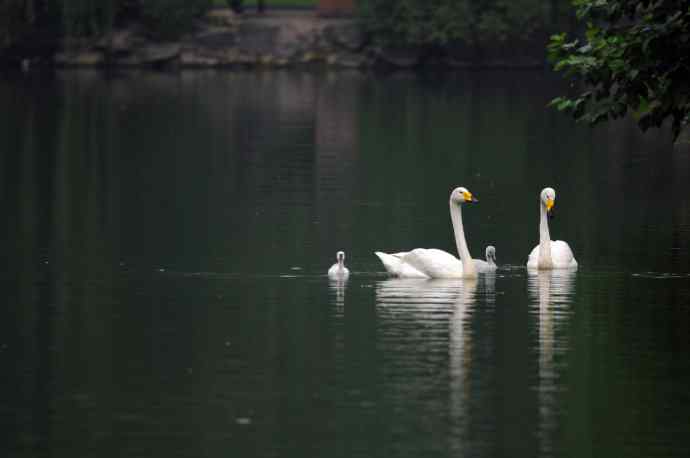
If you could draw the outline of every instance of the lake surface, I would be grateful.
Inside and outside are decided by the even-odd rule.
[[[3,75],[0,79],[0,206],[2,210],[0,340],[0,456],[16,458],[53,457],[688,457],[690,453],[690,156],[687,139],[674,148],[667,132],[638,133],[632,123],[617,123],[590,130],[544,107],[565,85],[542,72],[482,72],[445,75],[278,72],[101,73],[77,71],[44,76]],[[429,281],[388,279],[373,252],[429,247],[455,252],[448,212],[449,190],[462,184],[481,200],[462,212],[471,253],[480,258],[487,244],[497,245],[499,272],[473,281]],[[529,275],[523,266],[538,237],[538,193],[545,185],[557,188],[557,217],[551,221],[551,237],[568,241],[581,265],[577,273]],[[342,248],[353,275],[347,283],[331,283],[324,274]]]

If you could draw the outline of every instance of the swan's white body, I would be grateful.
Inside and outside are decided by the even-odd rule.
[[[442,250],[418,248],[411,251],[391,254],[380,252],[375,252],[383,264],[388,273],[398,277],[413,278],[476,278],[478,269],[470,255],[464,235],[461,212],[461,205],[466,202],[473,202],[477,201],[467,189],[460,187],[452,190],[449,203],[450,213],[456,244],[460,259]]]
[[[329,268],[328,273],[329,278],[334,279],[347,279],[349,276],[349,270],[344,266],[345,253],[342,251],[338,251],[336,257],[338,262]]]
[[[539,245],[535,246],[528,256],[527,267],[531,269],[547,270],[552,269],[577,269],[578,264],[569,245],[564,241],[557,240],[553,242],[550,238],[547,216],[551,209],[555,200],[555,191],[551,188],[545,188],[540,195],[540,240]]]
[[[489,273],[497,271],[497,266],[495,262],[495,247],[491,245],[488,245],[485,251],[486,260],[476,259],[473,260],[476,268],[479,273]]]
[[[463,263],[454,256],[442,250],[436,249],[427,249],[419,248],[411,251],[392,254],[388,254],[381,252],[375,252],[383,264],[388,273],[398,277],[409,278],[462,278],[464,273]]]

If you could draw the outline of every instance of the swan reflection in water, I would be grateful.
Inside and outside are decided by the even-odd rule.
[[[556,409],[557,401],[558,374],[564,370],[565,358],[556,358],[567,351],[568,345],[564,341],[566,333],[559,331],[567,324],[572,312],[571,307],[574,294],[575,279],[576,275],[574,270],[542,270],[528,269],[528,292],[531,312],[538,317],[538,346],[539,364],[538,385],[537,389],[540,415],[538,432],[540,440],[540,447],[542,454],[553,454],[553,443],[555,438],[558,421]]]
[[[449,398],[444,406],[447,410],[451,429],[452,447],[456,452],[467,447],[469,437],[470,411],[469,405],[473,396],[471,382],[475,335],[472,330],[472,318],[476,309],[475,305],[479,299],[483,306],[492,307],[495,300],[495,274],[487,274],[475,279],[391,279],[377,283],[376,294],[379,318],[384,320],[409,322],[411,317],[415,324],[407,326],[405,338],[417,354],[436,355],[443,360],[434,368],[441,371],[447,368],[448,373],[447,382]],[[409,386],[413,381],[408,381],[405,396],[413,397],[426,388]],[[427,386],[432,383],[432,377],[423,382]]]
[[[485,284],[481,279],[431,279],[391,278],[378,283],[376,287],[376,297],[381,316],[406,314],[417,320],[422,324],[438,324],[439,313],[449,313],[451,317],[451,322],[455,324],[466,316],[466,310],[473,307],[478,284]],[[451,326],[451,334],[463,331]]]
[[[329,287],[335,298],[336,313],[339,315],[342,315],[344,311],[345,295],[348,278],[347,277],[343,278],[329,278]]]

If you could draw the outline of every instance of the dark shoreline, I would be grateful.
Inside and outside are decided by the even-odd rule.
[[[249,12],[237,15],[225,8],[215,8],[195,24],[195,31],[173,41],[158,41],[150,38],[141,24],[130,24],[127,28],[116,29],[105,36],[89,39],[63,40],[59,43],[43,40],[41,45],[31,42],[24,46],[17,44],[0,56],[0,68],[18,68],[26,71],[37,68],[149,68],[166,70],[215,68],[228,70],[243,69],[306,68],[382,69],[386,70],[423,68],[438,69],[537,69],[547,67],[544,47],[534,46],[531,55],[521,55],[503,49],[500,56],[480,58],[467,50],[424,49],[419,47],[388,47],[374,44],[363,31],[357,19],[349,17],[320,17],[315,11],[301,8],[287,9],[260,14]]]

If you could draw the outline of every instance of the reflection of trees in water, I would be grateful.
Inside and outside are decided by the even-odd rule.
[[[681,215],[690,214],[690,204],[687,179],[690,166],[688,145],[672,145],[669,132],[665,130],[651,130],[642,136],[633,120],[611,122],[593,129],[577,129],[570,126],[571,122],[556,114],[551,127],[561,134],[545,136],[554,154],[553,160],[541,165],[552,169],[541,174],[543,182],[552,182],[558,191],[557,217],[553,224],[558,228],[554,238],[568,240],[575,251],[577,259],[585,265],[624,265],[632,269],[690,271],[690,245],[680,243],[682,255],[670,260],[676,253],[678,235],[690,232]]]
[[[88,410],[92,415],[83,428],[97,435],[113,429],[112,415],[99,415],[130,371],[155,366],[161,373],[180,370],[191,360],[185,350],[172,362],[173,352],[164,351],[139,333],[142,326],[166,326],[163,308],[175,295],[153,298],[135,296],[137,285],[122,285],[121,259],[145,270],[173,265],[185,258],[241,257],[234,244],[230,253],[219,253],[219,241],[238,236],[231,228],[241,228],[251,257],[264,254],[253,248],[275,239],[275,213],[294,213],[295,209],[284,206],[291,198],[309,206],[313,189],[313,135],[317,84],[310,74],[274,73],[269,78],[250,74],[206,79],[153,73],[107,79],[95,72],[60,73],[45,92],[61,94],[60,103],[33,88],[0,87],[3,106],[14,115],[3,134],[9,148],[2,156],[2,203],[8,220],[2,250],[9,272],[18,280],[6,284],[5,291],[14,304],[1,323],[7,337],[21,333],[20,341],[32,366],[13,373],[6,382],[25,391],[18,397],[35,405],[35,417],[8,427],[45,439],[53,428],[58,436],[70,435],[66,429],[82,422],[75,416]],[[146,306],[143,318],[117,302],[131,294]],[[226,221],[207,217],[209,210],[231,208]],[[132,362],[129,344],[142,344],[140,358]],[[128,325],[134,319],[127,342],[113,342]],[[267,221],[246,212],[260,209],[271,215]],[[69,421],[52,422],[46,406],[52,405],[57,418]],[[60,387],[66,399],[56,399],[52,387]],[[208,326],[203,316],[197,316],[200,327]],[[161,286],[140,285],[144,291]],[[309,233],[297,231],[303,242]],[[119,325],[112,317],[125,315]],[[189,202],[211,202],[208,207]],[[337,134],[333,142],[337,149],[340,139]],[[325,99],[323,110],[332,107]],[[192,238],[196,243],[179,243]],[[82,403],[75,409],[69,402]],[[196,135],[207,131],[206,139]],[[272,364],[270,355],[263,363]],[[174,116],[182,110],[187,116]]]
[[[72,112],[72,126],[81,132],[102,129],[89,140],[94,173],[104,173],[112,162],[126,186],[109,194],[122,197],[140,225],[126,225],[124,230],[143,241],[129,251],[134,255],[147,252],[161,264],[173,265],[199,258],[199,243],[192,250],[178,241],[193,238],[207,243],[206,256],[198,266],[220,265],[221,260],[260,269],[256,256],[284,252],[284,258],[297,259],[305,247],[320,252],[358,236],[370,243],[383,239],[400,246],[416,237],[416,225],[423,220],[425,237],[447,241],[448,225],[443,195],[461,179],[489,204],[475,207],[472,225],[489,240],[498,240],[502,234],[501,221],[517,221],[531,214],[536,222],[535,198],[503,199],[506,189],[540,189],[546,181],[557,186],[560,210],[554,228],[555,237],[568,240],[585,264],[616,264],[621,258],[631,265],[654,264],[656,269],[690,270],[689,222],[688,160],[682,145],[673,153],[660,134],[639,135],[633,123],[613,123],[592,132],[575,127],[561,114],[544,110],[544,104],[558,86],[542,75],[512,75],[478,74],[436,78],[402,75],[384,79],[370,79],[358,73],[260,72],[201,72],[120,74],[106,80],[99,72],[60,73],[54,82],[64,96],[63,113]],[[504,259],[522,259],[525,254],[516,247],[534,245],[536,230],[529,225],[512,226],[517,242],[502,249]],[[231,253],[220,248],[228,237],[243,241],[247,249]],[[41,126],[42,142],[55,144],[54,127]],[[89,123],[75,111],[90,103]],[[544,160],[544,140],[554,153]],[[106,187],[117,182],[107,182],[107,173],[98,180]],[[371,221],[363,231],[357,221]],[[111,146],[98,145],[97,135]],[[210,221],[209,208],[217,213]],[[180,210],[188,216],[180,221]]]
[[[313,187],[314,191],[315,219],[318,224],[318,230],[313,234],[320,240],[315,248],[322,252],[327,252],[335,246],[347,250],[350,254],[354,244],[352,231],[356,221],[355,210],[357,195],[356,185],[357,181],[356,169],[360,152],[358,122],[359,98],[364,77],[357,72],[328,73],[320,80],[314,120],[314,136],[315,162]]]
[[[244,268],[266,269],[256,261],[270,255],[303,263],[305,247],[318,252],[331,251],[336,240],[322,238],[322,234],[340,235],[338,243],[347,237],[354,176],[352,168],[356,151],[356,108],[359,74],[346,72],[322,75],[305,72],[228,73],[224,72],[183,72],[178,81],[165,77],[152,77],[149,84],[157,94],[158,104],[174,104],[195,115],[185,116],[183,121],[193,120],[193,126],[180,124],[174,119],[164,121],[182,135],[161,139],[146,133],[137,146],[155,155],[153,162],[160,169],[159,190],[151,190],[156,201],[170,200],[165,194],[174,188],[179,200],[208,201],[211,208],[228,208],[215,222],[199,229],[198,222],[206,218],[207,208],[192,208],[184,233],[208,231],[197,236],[217,244],[208,247],[209,255],[218,256],[218,242],[229,237],[243,241],[247,249],[224,256],[226,260]],[[173,220],[179,209],[179,204],[170,209],[175,212],[165,219]],[[190,130],[199,135],[186,139],[184,133]],[[151,130],[160,132],[160,126],[153,125]],[[136,96],[129,99],[136,104]]]
[[[196,268],[247,266],[252,271],[263,267],[256,262],[266,256],[297,260],[312,240],[317,240],[321,229],[315,223],[324,224],[326,231],[347,225],[353,179],[351,155],[356,151],[356,125],[357,73],[330,74],[326,77],[306,72],[183,72],[179,74],[141,72],[118,74],[106,79],[98,72],[60,73],[54,83],[64,96],[63,117],[64,144],[71,148],[83,147],[85,160],[91,168],[87,180],[98,180],[101,186],[111,186],[113,174],[127,184],[120,189],[108,190],[110,196],[121,197],[130,217],[123,221],[122,231],[131,243],[124,246],[131,262],[149,262],[167,267],[185,264],[192,270]],[[224,241],[231,237],[247,250],[226,250]],[[331,250],[333,240],[321,240]],[[81,134],[91,136],[79,144]],[[195,244],[179,243],[194,238]],[[231,264],[219,265],[219,259]]]
[[[114,120],[99,97],[69,97],[57,106],[48,102],[36,88],[19,85],[15,88],[22,98],[13,100],[0,93],[5,106],[16,116],[17,125],[3,134],[11,148],[5,153],[3,208],[7,216],[6,235],[2,246],[8,273],[17,278],[3,286],[6,297],[13,298],[10,309],[20,313],[13,319],[0,321],[10,329],[21,330],[11,342],[21,342],[22,356],[17,355],[18,368],[13,390],[20,389],[15,399],[32,406],[31,417],[21,414],[16,416],[21,433],[47,441],[63,435],[69,427],[79,424],[88,435],[109,428],[110,422],[105,416],[86,421],[64,417],[56,392],[69,402],[82,402],[89,407],[95,397],[107,397],[113,385],[113,345],[110,319],[114,297],[103,298],[118,289],[118,190],[111,163],[114,159],[111,139]],[[54,421],[54,416],[69,421]]]
[[[591,135],[591,148],[587,155],[589,164],[585,174],[592,177],[591,198],[581,199],[578,205],[585,207],[583,211],[590,216],[579,223],[579,230],[587,244],[588,251],[594,258],[590,263],[622,264],[631,269],[684,272],[690,271],[690,245],[681,241],[690,231],[686,214],[690,214],[690,194],[688,190],[688,172],[690,165],[688,144],[672,146],[667,130],[652,130],[646,135],[638,134],[634,121],[612,123],[599,127]],[[606,202],[603,206],[601,202],[602,195]]]

